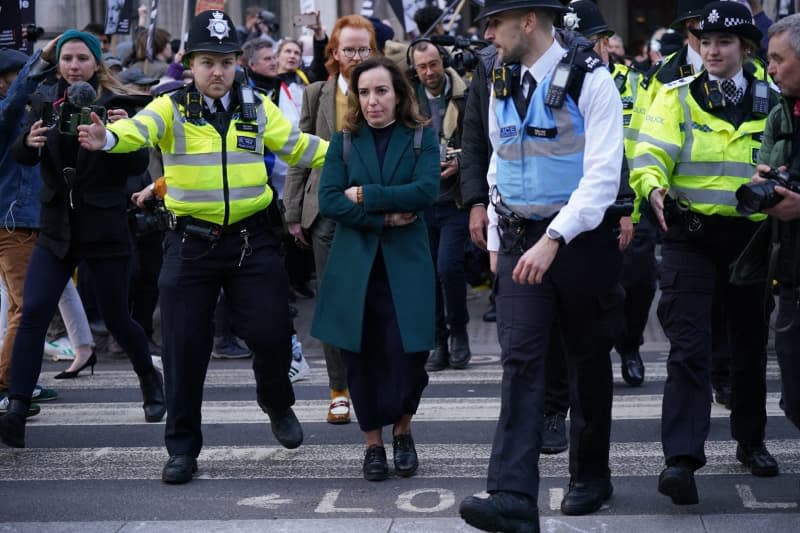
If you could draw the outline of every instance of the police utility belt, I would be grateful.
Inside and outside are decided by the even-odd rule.
[[[269,218],[265,209],[235,223],[223,226],[189,216],[180,216],[176,217],[175,230],[183,233],[186,235],[206,240],[212,243],[216,242],[224,235],[239,235],[250,233],[258,227],[268,230],[269,224]]]

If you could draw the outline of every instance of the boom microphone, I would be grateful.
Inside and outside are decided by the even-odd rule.
[[[84,81],[77,81],[68,87],[67,92],[67,98],[70,104],[76,107],[81,108],[91,106],[94,102],[97,96],[95,89],[88,83]]]

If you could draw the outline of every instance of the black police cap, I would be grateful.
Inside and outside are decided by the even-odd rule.
[[[697,28],[690,30],[697,38],[706,33],[717,32],[733,34],[746,39],[754,43],[759,43],[762,37],[762,33],[753,23],[752,15],[749,9],[742,4],[730,0],[712,2],[706,5],[700,15],[701,20]]]
[[[185,49],[185,56],[196,52],[231,53],[241,53],[240,45],[234,24],[228,15],[216,10],[208,10],[200,13],[193,18],[191,24]]]
[[[475,20],[479,20],[498,13],[505,11],[517,9],[546,8],[551,9],[559,13],[562,13],[568,10],[559,0],[486,0],[482,9]]]
[[[610,36],[614,33],[608,26],[598,6],[593,1],[587,0],[573,0],[568,6],[570,11],[563,15],[563,28],[578,32],[587,38],[599,34]]]

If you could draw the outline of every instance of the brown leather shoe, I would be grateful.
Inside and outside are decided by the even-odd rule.
[[[342,391],[331,390],[331,398],[332,396],[327,415],[327,422],[333,424],[346,424],[350,422],[350,400],[346,390]]]

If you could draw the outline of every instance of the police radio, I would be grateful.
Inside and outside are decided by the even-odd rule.
[[[577,46],[573,46],[570,51],[568,58],[557,65],[551,79],[549,88],[545,98],[545,104],[549,107],[558,109],[562,107],[567,93],[567,88],[571,79],[572,67],[577,50]]]
[[[757,80],[753,82],[753,99],[752,114],[760,116],[765,116],[769,114],[769,86],[767,82],[762,80]]]
[[[627,79],[626,75],[620,72],[614,77],[614,81],[616,88],[621,95],[624,91],[626,86]]]
[[[186,117],[190,120],[203,120],[203,101],[202,96],[199,92],[189,91],[186,95],[186,102],[185,109]]]
[[[726,101],[719,80],[707,80],[703,86],[706,96],[707,105],[709,109],[717,109],[725,107]]]
[[[240,104],[241,118],[247,121],[253,121],[257,119],[257,114],[254,93],[251,87],[241,86],[240,89]]]
[[[512,85],[511,81],[510,70],[506,65],[501,66],[501,67],[493,69],[492,74],[492,81],[495,98],[502,100],[511,96]]]

